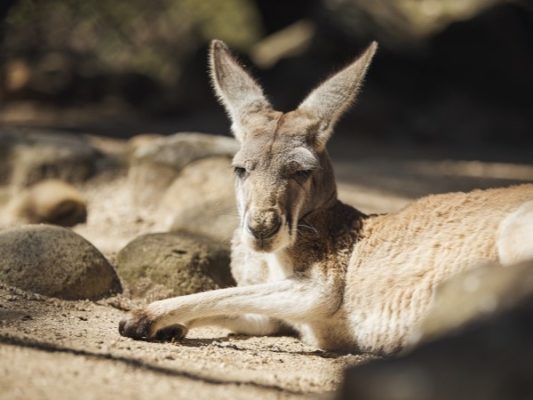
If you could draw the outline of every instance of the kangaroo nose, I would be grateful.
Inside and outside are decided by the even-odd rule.
[[[260,212],[254,213],[250,219],[248,225],[248,229],[253,236],[257,239],[267,239],[275,235],[279,230],[281,226],[281,219],[278,213],[274,211],[267,211],[265,212]]]

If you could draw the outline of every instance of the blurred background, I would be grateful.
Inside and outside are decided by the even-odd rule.
[[[340,199],[366,213],[395,212],[421,195],[533,182],[533,0],[0,0],[0,301],[0,358],[0,397],[8,398],[71,398],[83,393],[96,398],[164,398],[192,392],[199,398],[258,398],[255,389],[272,390],[272,398],[332,397],[346,365],[369,361],[365,356],[323,355],[291,338],[224,339],[223,332],[202,333],[183,346],[120,342],[116,328],[123,311],[138,303],[234,284],[229,271],[230,238],[238,224],[230,159],[239,146],[230,136],[230,122],[212,92],[207,71],[207,51],[212,38],[224,39],[263,85],[275,108],[289,112],[325,77],[352,61],[374,39],[381,44],[356,105],[342,119],[328,145],[335,168]],[[456,336],[410,364],[400,360],[395,370],[352,370],[345,386],[346,398],[465,398],[530,399],[531,375],[532,269],[529,263],[526,269],[504,268],[487,275],[470,276],[445,291],[443,307],[434,319],[443,331],[454,329],[459,318],[493,315],[527,296],[528,311],[515,319],[502,319],[497,331],[484,327],[486,335]],[[93,298],[116,291],[116,276],[121,280],[125,294],[115,303],[35,301],[33,296],[6,290],[5,283],[33,292],[65,298]],[[72,227],[72,231],[58,231],[51,227],[20,227],[28,223],[46,223]],[[160,375],[160,381],[136,373],[140,364]],[[79,246],[70,240],[78,234],[90,242]],[[370,387],[376,397],[362,397],[360,390]],[[203,271],[196,260],[215,260]],[[122,384],[119,392],[112,377],[120,375]],[[110,276],[102,290],[95,284]],[[443,390],[432,379],[443,377]],[[84,287],[76,292],[68,282]],[[87,264],[98,265],[88,274]],[[87,254],[84,246],[96,247]]]
[[[533,4],[527,0],[217,0],[131,0],[127,1],[103,0],[88,2],[72,0],[3,0],[0,4],[0,123],[4,126],[44,127],[125,137],[142,132],[170,133],[186,129],[228,135],[229,123],[211,92],[206,65],[208,42],[215,37],[227,42],[259,79],[277,110],[288,110],[295,107],[311,88],[333,71],[349,62],[372,40],[378,40],[381,46],[357,106],[343,120],[338,129],[338,136],[354,135],[361,141],[405,145],[453,146],[494,148],[497,154],[503,147],[517,150],[521,154],[533,145]]]

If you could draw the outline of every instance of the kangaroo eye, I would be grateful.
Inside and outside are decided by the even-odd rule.
[[[247,172],[245,168],[236,166],[235,168],[234,166],[234,172],[236,176],[240,178],[244,178]]]
[[[298,171],[293,174],[293,178],[301,180],[305,180],[309,178],[311,176],[312,172],[312,170],[302,170]]]

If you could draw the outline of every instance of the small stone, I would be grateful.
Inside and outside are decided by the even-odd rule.
[[[127,284],[133,296],[152,296],[152,299],[183,295],[235,285],[230,270],[230,262],[229,247],[204,237],[187,233],[155,233],[141,236],[132,241],[117,254],[117,268],[120,275]],[[154,294],[154,289],[161,295]]]
[[[71,185],[66,182],[54,179],[48,179],[40,182],[13,196],[6,208],[3,217],[6,222],[13,223],[19,222],[26,223],[48,223],[63,226],[73,226],[79,223],[85,222],[87,217],[87,204],[80,192]]]

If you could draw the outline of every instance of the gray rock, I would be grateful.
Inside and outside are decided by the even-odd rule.
[[[83,139],[77,136],[60,134],[47,131],[1,131],[0,136],[0,167],[2,171],[0,175],[0,184],[11,184],[24,187],[48,178],[56,178],[71,182],[81,182],[93,175],[96,171],[98,158],[102,157],[99,152],[91,146]]]
[[[165,137],[148,137],[143,134],[143,140],[132,139],[132,145],[128,178],[134,202],[140,206],[156,203],[162,194],[170,185],[184,167],[195,160],[215,156],[232,157],[238,149],[238,144],[234,139],[226,137],[195,133],[180,133]]]
[[[230,255],[228,247],[209,239],[188,233],[155,233],[141,236],[132,241],[117,254],[117,269],[122,279],[127,283],[132,295],[145,297],[149,294],[156,298],[183,295],[235,285],[230,270]]]
[[[434,315],[430,315],[424,325],[430,330],[425,342],[408,353],[397,358],[379,361],[358,367],[352,367],[347,371],[337,398],[369,400],[379,399],[440,400],[450,399],[459,400],[480,399],[493,400],[533,398],[533,381],[531,377],[531,362],[533,356],[533,266],[532,262],[506,268],[494,267],[470,272],[449,282],[437,295]]]
[[[115,271],[103,255],[92,245],[80,236],[68,229],[46,225],[29,225],[23,227],[0,231],[0,280],[9,285],[40,294],[71,300],[78,299],[98,299],[122,291],[121,284]]]
[[[235,202],[234,181],[230,159],[221,157],[213,157],[194,162],[184,168],[180,175],[175,179],[162,198],[159,208],[160,219],[167,219],[170,223],[170,230],[183,230],[200,234],[225,243],[229,242],[238,223],[237,211]]]

